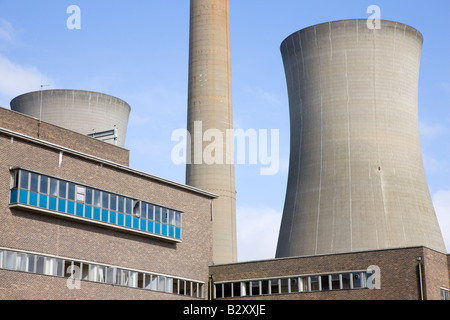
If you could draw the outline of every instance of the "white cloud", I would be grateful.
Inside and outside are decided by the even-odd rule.
[[[40,85],[51,84],[55,83],[48,77],[43,74],[35,67],[25,67],[15,63],[0,55],[0,106],[8,109],[10,100],[19,95],[27,92],[39,90]]]
[[[448,253],[450,248],[450,190],[442,190],[433,194],[433,203],[439,223],[446,247]]]
[[[275,258],[275,252],[278,239],[279,228],[281,219],[281,213],[274,209],[266,207],[242,206],[238,206],[236,210],[237,214],[237,229],[238,251],[238,261],[244,261],[270,259]]]
[[[2,18],[0,18],[0,40],[1,42],[5,42],[11,44],[15,43],[17,38],[17,36],[16,38],[17,32],[10,22]]]

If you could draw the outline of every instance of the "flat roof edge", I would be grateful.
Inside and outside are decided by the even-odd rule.
[[[219,195],[197,188],[176,182],[141,171],[133,168],[88,154],[72,149],[62,146],[43,140],[28,136],[24,134],[15,131],[0,127],[0,133],[1,133],[41,145],[79,156],[86,159],[99,162],[106,165],[131,173],[139,175],[171,186],[179,188],[184,190],[193,192],[210,198],[215,199],[219,197]]]

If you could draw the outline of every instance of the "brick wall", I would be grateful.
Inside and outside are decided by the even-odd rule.
[[[77,133],[48,123],[40,122],[36,119],[20,113],[6,109],[0,107],[0,128],[5,128],[34,138],[38,138],[64,147],[72,149],[104,159],[124,165],[129,165],[129,150]]]
[[[445,255],[423,247],[415,247],[413,248],[384,250],[376,251],[291,258],[267,260],[226,265],[211,266],[210,270],[215,282],[249,279],[257,279],[295,275],[302,275],[351,271],[360,270],[365,270],[372,265],[379,266],[381,273],[381,289],[362,289],[316,292],[305,292],[293,294],[282,294],[270,296],[246,297],[241,299],[321,299],[325,300],[330,299],[389,299],[416,300],[420,298],[419,278],[417,257],[423,257],[426,288],[425,296],[429,299],[439,299],[439,287],[448,282],[447,276],[442,276],[448,269],[445,260]]]
[[[164,274],[206,282],[208,278],[208,266],[212,261],[212,225],[210,213],[211,197],[183,186],[165,182],[144,174],[110,165],[104,162],[86,159],[75,154],[64,153],[60,164],[59,151],[51,147],[44,147],[35,143],[18,138],[11,140],[10,136],[0,133],[0,247],[30,251],[128,268]],[[17,166],[94,187],[177,209],[183,211],[182,243],[173,243],[72,221],[15,209],[9,209],[10,166]],[[43,292],[42,288],[53,287],[53,282],[58,282],[62,280],[37,276],[30,281],[30,275],[8,271],[1,271],[2,287],[0,299],[18,297],[26,299],[33,299],[37,297],[62,297],[69,296],[73,298],[98,298],[98,289],[108,291],[109,285],[87,284],[84,287],[93,289],[81,292],[67,292],[63,291]],[[160,293],[140,293],[139,289],[115,289],[114,297],[125,298],[134,297],[138,298],[143,297],[149,298]],[[105,143],[95,141],[92,145],[104,145]],[[16,291],[20,285],[22,291]],[[77,136],[82,140],[86,137]]]

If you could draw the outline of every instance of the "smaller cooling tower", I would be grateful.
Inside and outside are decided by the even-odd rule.
[[[113,135],[98,138],[110,143],[115,144],[121,147],[124,147],[129,116],[131,108],[127,103],[122,100],[112,96],[100,93],[80,90],[42,90],[21,95],[13,99],[10,104],[13,111],[19,112],[41,120],[85,135],[108,131],[116,129],[116,141]]]

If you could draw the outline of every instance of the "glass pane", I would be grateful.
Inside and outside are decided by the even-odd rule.
[[[162,210],[162,223],[163,223],[167,224],[168,220],[168,210],[164,208]]]
[[[35,271],[34,269],[35,261],[35,257],[37,256],[29,254],[31,255],[28,255],[28,259],[27,270],[25,271],[32,273],[36,272]]]
[[[146,219],[147,217],[147,204],[144,202],[142,202],[141,205],[141,218],[142,218]]]
[[[28,189],[28,176],[29,176],[28,172],[24,171],[20,171],[20,188],[27,189]]]
[[[125,199],[125,213],[130,214],[131,214],[132,207],[132,203],[131,199],[127,199],[129,198]]]
[[[68,199],[71,200],[75,200],[75,185],[71,183],[69,183],[68,186]]]
[[[317,276],[312,276],[310,277],[311,285],[311,291],[318,291],[319,289],[319,277]]]
[[[62,198],[66,198],[66,195],[67,183],[63,181],[59,181],[59,197]]]
[[[15,268],[16,255],[15,252],[6,251],[4,252],[5,260],[5,268],[7,269],[14,270]]]
[[[337,274],[333,274],[332,276],[331,274],[332,282],[332,289],[335,290],[339,290],[340,288],[340,284],[339,275]]]
[[[350,274],[348,273],[344,273],[346,274],[342,274],[342,283],[343,289],[349,289],[350,287]]]
[[[154,206],[152,205],[148,205],[147,216],[148,219],[150,220],[154,220]]]
[[[291,287],[291,291],[289,292],[297,292],[299,291],[298,286],[298,278],[291,278],[290,281]]]
[[[48,192],[48,177],[44,176],[41,176],[40,179],[40,193],[45,194],[49,193]]]
[[[105,192],[102,192],[102,207],[106,209],[109,207],[109,194]]]
[[[254,296],[260,295],[260,281],[252,281],[250,282],[251,286],[251,295]]]
[[[118,211],[120,212],[124,212],[124,198],[119,196],[118,199]]]
[[[272,282],[271,283],[271,293],[274,294],[278,294],[279,292],[279,290],[278,279],[273,279],[268,281]]]
[[[154,220],[158,222],[162,221],[161,220],[161,216],[160,211],[161,213],[161,208],[159,207],[155,207]]]
[[[88,188],[86,188],[85,203],[88,204],[92,204],[93,190]]]
[[[181,213],[177,212],[175,214],[175,226],[179,228],[180,226],[181,228]]]
[[[327,275],[323,275],[325,276],[321,276],[321,280],[322,290],[328,290],[330,289],[329,282],[329,276]]]
[[[110,209],[112,210],[116,210],[117,204],[117,196],[113,194],[111,194],[110,197]]]
[[[133,215],[140,216],[140,201],[134,200],[133,201]]]
[[[57,189],[58,191],[57,187],[58,181],[54,179],[50,179],[50,194],[54,196],[57,196]]]
[[[27,261],[27,255],[23,253],[17,253],[16,262],[16,270],[22,271],[26,271]]]
[[[169,218],[168,222],[170,225],[174,225],[175,223],[174,215],[175,215],[174,211],[170,210],[169,213]]]
[[[31,191],[38,192],[38,184],[39,176],[36,174],[32,173],[31,175],[30,188]]]
[[[100,207],[101,205],[101,192],[98,190],[94,190],[94,204],[95,206]]]
[[[363,285],[362,280],[362,274],[360,273],[354,273],[353,276],[353,288],[362,288]]]

